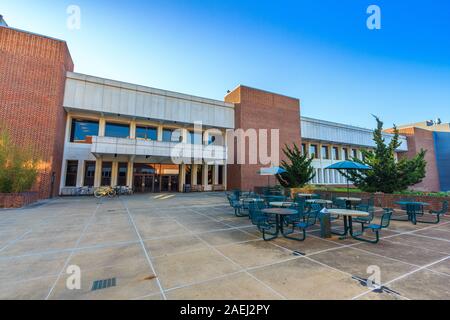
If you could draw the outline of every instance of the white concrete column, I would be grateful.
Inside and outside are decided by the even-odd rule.
[[[99,136],[104,138],[105,134],[106,121],[104,117],[101,117],[99,120]]]
[[[216,165],[214,165],[213,174],[213,185],[218,185],[219,183],[219,167],[216,163]]]
[[[130,124],[130,139],[135,139],[136,137],[136,121],[134,120],[132,120]]]
[[[112,171],[111,182],[111,186],[113,187],[117,186],[118,180],[118,169],[119,165],[118,161],[113,161],[112,164]]]
[[[102,166],[102,158],[98,158],[97,160],[96,158],[95,178],[94,176],[94,187],[100,187],[101,185]]]
[[[223,184],[225,188],[225,190],[228,190],[227,177],[227,165],[226,163],[223,167]]]
[[[202,180],[202,184],[204,188],[205,191],[210,190],[210,187],[208,183],[208,165],[206,164],[203,165]]]
[[[77,180],[77,187],[81,187],[83,186],[84,174],[85,161],[81,160],[78,160]]]
[[[162,125],[158,125],[157,130],[157,141],[162,141],[163,139],[163,127]]]
[[[183,192],[184,190],[184,186],[186,183],[185,179],[186,173],[186,166],[185,164],[181,164],[180,167],[179,184],[179,192]]]
[[[191,171],[192,177],[192,185],[195,186],[197,185],[197,169],[198,165],[197,164],[193,164],[192,167],[192,173]]]
[[[131,188],[133,187],[133,176],[134,164],[132,160],[131,159],[128,163],[127,174],[127,186]]]

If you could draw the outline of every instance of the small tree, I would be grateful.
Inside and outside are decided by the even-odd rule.
[[[353,158],[352,160],[356,162],[371,166],[373,170],[362,172],[354,171],[342,172],[349,180],[354,182],[355,186],[364,191],[369,192],[375,192],[392,193],[405,190],[410,186],[420,183],[425,176],[426,172],[426,163],[425,159],[426,151],[422,150],[412,159],[403,158],[397,161],[395,158],[395,152],[401,144],[399,140],[399,132],[396,126],[394,126],[394,135],[389,144],[386,144],[383,134],[383,123],[379,118],[374,116],[377,122],[377,127],[374,131],[373,138],[376,144],[375,150],[362,150],[363,160]]]
[[[299,149],[295,143],[292,149],[287,145],[285,145],[284,153],[289,159],[290,163],[283,160],[280,167],[287,171],[276,176],[281,185],[286,188],[298,188],[302,187],[310,181],[315,177],[315,173],[314,169],[311,165],[313,158],[309,158],[307,155],[303,155]]]
[[[0,128],[0,193],[18,193],[30,190],[35,182],[38,174],[37,163],[36,159],[33,156],[32,148],[29,146],[24,146],[22,147],[12,142],[9,135],[6,130]]]

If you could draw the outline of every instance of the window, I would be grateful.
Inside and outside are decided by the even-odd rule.
[[[98,136],[99,128],[99,123],[95,121],[82,120],[72,119],[71,130],[70,142],[75,143],[91,143],[93,136]]]
[[[186,143],[189,144],[202,144],[202,134],[203,133],[199,132],[188,131],[187,134],[187,139]]]
[[[158,132],[157,128],[154,127],[138,126],[136,128],[136,138],[139,139],[143,139],[148,140],[157,141],[158,136]]]
[[[169,129],[163,129],[163,135],[162,140],[165,142],[180,142],[181,140],[181,134],[179,130]]]
[[[208,145],[211,145],[215,143],[216,141],[216,137],[213,135],[209,135],[208,138]]]
[[[306,148],[306,144],[302,144],[301,147],[301,151],[303,155],[306,155],[307,153]]]
[[[218,183],[219,185],[223,185],[224,183],[223,175],[224,173],[224,167],[223,165],[219,165],[218,168]]]
[[[126,163],[119,163],[118,166],[117,185],[120,186],[126,186],[127,184],[127,180],[128,164]]]
[[[357,150],[356,149],[352,149],[352,156],[353,158],[357,158]]]
[[[332,160],[339,160],[339,151],[338,147],[333,147],[332,150]]]
[[[192,166],[190,165],[186,165],[185,168],[186,172],[185,170],[185,184],[187,185],[191,185],[192,181]]]
[[[197,168],[197,185],[202,185],[202,181],[203,167],[202,165],[198,165]]]
[[[329,150],[328,146],[322,146],[321,151],[322,160],[323,159],[329,159]]]
[[[208,168],[208,185],[212,185],[214,180],[214,166],[209,165]]]
[[[342,159],[344,160],[348,160],[349,158],[348,150],[347,148],[343,148],[342,151]]]
[[[68,161],[67,164],[66,177],[66,181],[65,183],[66,187],[76,187],[77,180],[78,162],[79,161]]]
[[[102,164],[102,168],[101,185],[104,186],[111,186],[112,168],[112,163],[110,162],[103,162]]]
[[[94,186],[95,173],[96,169],[96,163],[91,161],[86,161],[85,164],[84,184],[84,186],[88,186],[90,187]]]
[[[310,145],[310,147],[309,154],[313,157],[317,159],[318,157],[318,149],[317,145]]]
[[[130,136],[130,128],[128,124],[127,124],[106,123],[105,130],[105,135],[106,137],[127,138]]]

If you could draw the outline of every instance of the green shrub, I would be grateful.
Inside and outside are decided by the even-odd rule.
[[[0,193],[18,193],[28,191],[31,189],[37,178],[38,173],[37,160],[33,155],[33,151],[31,146],[20,146],[12,142],[8,133],[5,129],[0,128]]]

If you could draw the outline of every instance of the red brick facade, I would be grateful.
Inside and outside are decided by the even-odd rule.
[[[28,143],[33,145],[36,151],[36,155],[41,161],[39,178],[33,190],[39,192],[39,198],[46,198],[58,194],[64,144],[65,112],[62,106],[64,94],[66,71],[73,71],[73,63],[65,42],[9,28],[0,27],[0,124],[10,130],[12,139],[17,143]],[[54,184],[52,184],[52,176],[54,172]]]
[[[235,103],[235,129],[267,129],[269,133],[268,141],[270,142],[270,129],[279,129],[280,140],[279,143],[279,152],[281,160],[285,158],[282,150],[285,144],[291,145],[295,143],[299,146],[301,145],[300,122],[300,100],[264,91],[243,86],[240,86],[225,97],[225,102]],[[252,190],[258,186],[267,186],[268,182],[268,176],[261,176],[257,173],[259,169],[270,166],[258,164],[254,165],[247,164],[243,165],[235,164],[230,164],[228,168],[227,180],[229,190],[237,188],[244,190]],[[271,186],[275,184],[275,177],[270,177]],[[246,144],[246,151],[250,147]],[[270,154],[270,145],[268,148]]]
[[[426,176],[422,182],[412,187],[412,189],[420,191],[440,191],[440,187],[439,174],[436,161],[436,155],[434,145],[433,132],[428,130],[414,127],[404,128],[399,130],[399,133],[407,137],[408,147],[408,152],[399,154],[408,158],[412,158],[423,149],[428,151],[427,152],[425,159],[427,163],[426,170]]]

